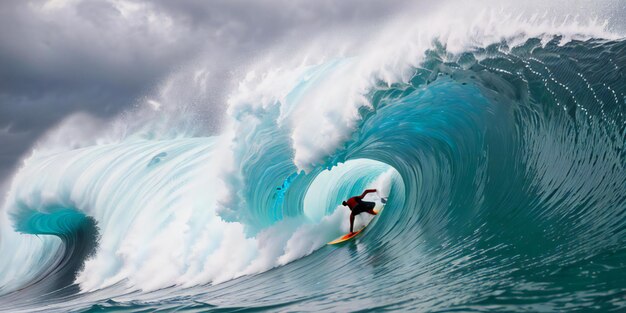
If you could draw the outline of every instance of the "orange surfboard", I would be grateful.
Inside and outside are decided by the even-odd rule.
[[[349,233],[330,242],[327,243],[331,245],[336,244],[344,242],[353,238],[362,232],[365,227],[364,226],[361,230],[354,232],[351,234]]]
[[[357,231],[352,233],[352,234],[349,233],[332,241],[327,243],[327,244],[332,245],[341,243],[349,240],[355,237],[361,233],[367,226],[366,224],[364,227]],[[382,210],[382,209],[379,211],[375,210],[374,212],[378,213],[377,214],[374,218],[379,215],[379,214]],[[369,224],[368,222],[368,225],[371,224],[371,220]]]

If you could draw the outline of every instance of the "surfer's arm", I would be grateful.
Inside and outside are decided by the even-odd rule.
[[[360,197],[362,199],[363,197],[369,193],[376,192],[378,191],[375,189],[368,189],[364,191]]]

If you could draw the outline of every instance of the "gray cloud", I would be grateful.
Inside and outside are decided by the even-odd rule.
[[[67,115],[77,111],[85,111],[98,116],[109,117],[114,116],[132,104],[133,100],[150,88],[175,65],[176,60],[189,53],[183,49],[190,44],[177,45],[177,41],[173,40],[173,48],[162,49],[160,34],[154,34],[143,24],[132,25],[121,19],[120,12],[105,2],[82,2],[75,6],[51,10],[43,9],[43,2],[4,1],[0,5],[0,83],[0,128],[6,129],[1,137],[0,172],[3,178],[40,135]]]

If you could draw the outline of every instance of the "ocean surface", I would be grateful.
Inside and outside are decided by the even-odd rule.
[[[0,312],[180,311],[184,312],[297,311],[552,312],[626,312],[626,40],[618,35],[594,31],[529,27],[522,23],[514,31],[484,39],[495,27],[471,32],[476,36],[459,45],[451,36],[434,33],[425,44],[394,50],[392,57],[374,65],[367,53],[335,58],[263,76],[249,77],[229,99],[228,126],[222,135],[210,136],[130,136],[123,140],[52,153],[33,152],[13,178],[3,209],[0,236]],[[389,197],[383,212],[358,239],[339,245],[325,245],[348,230],[348,211],[340,202],[366,188],[378,188],[373,200]]]

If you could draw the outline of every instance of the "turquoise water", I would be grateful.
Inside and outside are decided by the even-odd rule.
[[[159,310],[202,311],[320,311],[373,310],[545,312],[626,310],[626,154],[624,148],[626,141],[626,41],[592,39],[561,44],[558,36],[545,44],[535,37],[511,48],[504,42],[454,55],[435,44],[407,83],[378,84],[366,93],[373,109],[360,108],[361,119],[344,143],[305,173],[294,164],[293,135],[276,117],[293,111],[277,106],[239,114],[232,156],[225,162],[221,136],[152,140],[132,140],[32,158],[17,175],[6,205],[9,219],[2,235],[0,270],[6,274],[0,280],[0,310],[13,311],[41,309],[46,311]],[[337,246],[324,245],[346,231],[347,213],[339,204],[343,199],[375,186],[389,199],[384,211],[359,239]],[[294,87],[287,100],[296,104],[306,91],[346,62],[333,61],[306,74],[314,78]],[[229,161],[235,166],[224,170]]]

